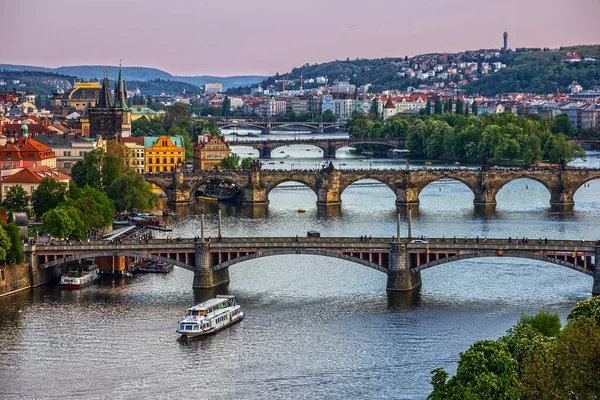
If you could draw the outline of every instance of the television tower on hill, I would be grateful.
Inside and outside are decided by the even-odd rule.
[[[506,53],[508,50],[508,33],[505,31],[503,35],[504,41],[504,46],[503,48]]]

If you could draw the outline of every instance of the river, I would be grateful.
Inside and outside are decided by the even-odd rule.
[[[561,267],[531,260],[488,258],[449,263],[422,272],[423,286],[418,295],[387,297],[385,274],[342,260],[322,257],[289,255],[263,258],[232,265],[228,292],[236,295],[247,315],[244,321],[210,338],[188,342],[176,341],[176,324],[186,308],[200,299],[191,289],[192,273],[178,268],[168,275],[138,275],[126,280],[107,279],[81,291],[62,291],[52,284],[0,299],[0,398],[118,398],[311,399],[316,398],[425,399],[430,391],[430,370],[443,366],[453,375],[459,354],[476,340],[500,338],[524,313],[534,314],[541,310],[558,313],[563,321],[576,302],[591,296],[592,277]],[[550,195],[540,183],[521,179],[505,186],[498,195],[496,213],[482,216],[473,211],[473,195],[466,186],[455,182],[439,182],[429,185],[420,196],[421,204],[413,216],[413,234],[430,236],[539,237],[595,240],[600,234],[600,179],[577,191],[573,213],[556,213],[548,210]],[[290,236],[317,229],[324,236],[395,235],[395,197],[389,188],[368,181],[345,190],[340,213],[325,216],[316,208],[316,194],[301,185],[282,185],[272,191],[267,212],[255,214],[242,207],[222,205],[224,236]],[[217,236],[217,204],[199,202],[191,207],[179,207],[169,223],[174,227],[173,236],[199,236],[199,209],[207,209],[207,235]],[[315,148],[288,148],[272,167],[307,167],[320,162]],[[376,159],[364,161],[341,150],[335,162],[351,167],[382,168],[403,166],[403,160]],[[590,153],[586,165],[598,162],[600,154]],[[406,234],[406,220],[402,219],[402,231]]]

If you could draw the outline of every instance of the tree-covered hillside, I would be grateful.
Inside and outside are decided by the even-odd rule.
[[[4,90],[12,90],[12,88],[23,91],[30,91],[40,95],[51,95],[54,88],[59,87],[66,91],[73,88],[74,81],[79,81],[83,79],[75,76],[56,74],[58,73],[35,71],[14,71],[0,70],[0,79],[3,79],[6,83]],[[134,90],[138,87],[143,95],[158,95],[161,85],[163,93],[170,94],[178,94],[183,92],[185,87],[187,94],[196,94],[200,93],[200,87],[186,82],[160,79],[156,79],[145,81],[132,81],[125,79],[126,85],[129,90]],[[110,79],[111,87],[114,85],[114,81]],[[15,80],[20,82],[17,84],[12,84]]]
[[[510,54],[505,57],[506,68],[492,74],[484,76],[477,81],[469,83],[468,88],[469,93],[477,93],[488,96],[492,96],[500,93],[515,92],[524,92],[542,94],[551,94],[557,91],[568,92],[568,85],[576,80],[585,90],[600,85],[600,46],[578,46],[573,47],[563,48],[558,51],[545,51],[517,52]],[[582,57],[595,59],[595,61],[582,61],[578,63],[569,64],[562,61],[562,57],[569,52],[574,52]]]
[[[477,93],[488,96],[512,92],[524,92],[547,94],[558,91],[567,91],[567,86],[576,79],[585,89],[600,85],[600,45],[587,45],[566,47],[557,50],[543,49],[518,49],[505,53],[498,50],[479,50],[448,54],[426,54],[410,58],[406,57],[373,59],[337,60],[320,64],[306,64],[285,74],[272,76],[263,81],[263,87],[273,85],[278,89],[281,85],[277,80],[288,79],[296,82],[287,85],[288,88],[296,88],[301,71],[307,88],[311,86],[306,84],[308,79],[323,76],[328,78],[331,85],[335,79],[349,79],[350,83],[357,85],[372,84],[371,91],[378,92],[388,89],[405,90],[408,86],[417,87],[422,84],[431,85],[437,82],[458,82],[463,79],[469,82],[464,86],[468,93]],[[463,62],[478,62],[478,69],[470,74],[460,73],[442,79],[438,73],[434,79],[421,79],[402,74],[402,68],[408,67],[414,71],[429,70],[435,65],[443,65],[445,69]],[[584,58],[591,58],[596,61],[583,61],[568,66],[561,58],[569,52],[574,52]],[[482,63],[495,63],[505,64],[506,68],[500,69],[496,72],[482,73]],[[491,52],[500,53],[496,58],[485,55]],[[423,66],[423,60],[430,65]]]

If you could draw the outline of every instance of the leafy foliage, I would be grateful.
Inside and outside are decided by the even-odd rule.
[[[7,256],[7,252],[10,248],[11,244],[11,242],[10,238],[5,229],[1,226],[0,227],[0,260],[5,260]]]
[[[239,170],[240,168],[240,156],[235,153],[230,153],[229,155],[223,158],[219,164],[219,167],[226,170]]]
[[[43,215],[42,219],[44,227],[51,236],[59,238],[64,238],[69,236],[76,228],[75,224],[68,214],[68,210],[64,207],[57,207],[48,211]]]
[[[8,187],[6,191],[5,198],[2,204],[8,211],[13,212],[27,212],[29,215],[29,207],[30,197],[20,184]]]
[[[152,190],[152,185],[144,180],[140,175],[132,171],[128,171],[113,181],[107,191],[108,195],[114,202],[116,210],[120,212],[135,209],[144,210],[152,208],[156,203],[157,199]]]
[[[483,340],[475,343],[465,352],[461,353],[456,375],[446,381],[447,373],[442,369],[438,368],[433,371],[432,384],[434,388],[428,399],[433,400],[447,399],[451,400],[476,399],[487,400],[492,399],[505,400],[518,399],[517,392],[517,362],[512,358],[505,345],[498,341]]]
[[[1,226],[5,231],[10,240],[10,247],[6,251],[6,260],[12,262],[21,263],[25,259],[24,255],[22,251],[21,238],[19,228],[15,223],[4,224],[0,222]]]
[[[567,319],[570,321],[575,321],[581,319],[587,318],[591,318],[595,320],[598,325],[600,325],[600,296],[596,296],[583,301],[578,303],[568,315]]]
[[[68,187],[66,183],[57,181],[49,177],[45,177],[40,182],[39,186],[32,194],[32,205],[35,215],[39,217],[43,216],[48,211],[65,202],[67,198],[67,189]]]
[[[414,156],[424,158],[437,158],[474,161],[490,159],[503,160],[521,160],[524,164],[529,165],[544,159],[557,163],[565,163],[576,157],[580,157],[585,154],[581,146],[570,143],[564,135],[552,133],[549,129],[552,125],[551,121],[541,121],[525,117],[517,117],[510,113],[496,114],[487,114],[482,117],[466,116],[447,113],[430,115],[407,116],[397,115],[387,119],[382,123],[370,114],[356,113],[348,124],[351,138],[375,138],[379,137],[392,138],[406,138],[406,145]]]

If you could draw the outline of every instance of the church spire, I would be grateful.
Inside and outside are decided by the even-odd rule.
[[[126,91],[122,75],[121,63],[120,65],[119,74],[118,79],[115,90],[115,108],[127,109],[126,96]]]
[[[105,75],[100,92],[98,102],[96,106],[99,108],[112,108],[112,100],[108,77],[108,72],[105,68],[104,73]]]

